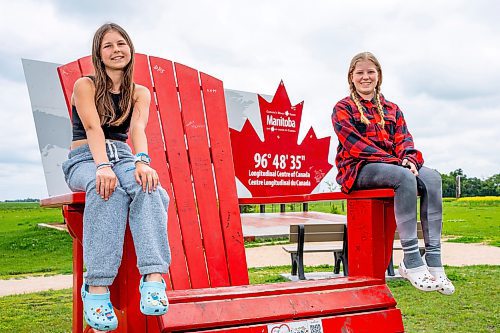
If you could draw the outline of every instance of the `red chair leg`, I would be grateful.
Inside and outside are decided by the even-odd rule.
[[[73,312],[72,333],[81,333],[83,328],[83,305],[82,300],[80,295],[80,291],[83,281],[83,248],[81,244],[77,239],[73,239]]]
[[[384,235],[385,218],[384,203],[382,200],[372,199],[350,199],[347,203],[348,253],[348,258],[349,276],[354,277],[370,277],[385,280],[385,272],[387,265],[385,258],[386,250]]]

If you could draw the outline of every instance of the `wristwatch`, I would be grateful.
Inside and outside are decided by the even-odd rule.
[[[149,155],[143,152],[142,152],[135,154],[135,159],[134,163],[140,162],[145,164],[150,165],[151,159]]]

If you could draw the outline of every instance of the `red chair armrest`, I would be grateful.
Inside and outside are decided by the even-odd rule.
[[[394,197],[394,189],[374,189],[372,190],[366,190],[354,191],[349,194],[347,194],[340,192],[330,192],[300,195],[276,196],[262,197],[240,198],[238,200],[240,205],[249,204],[258,204],[287,203],[300,202],[323,201],[351,199],[365,199],[388,198]]]
[[[61,207],[64,205],[81,205],[85,204],[85,192],[75,192],[71,193],[55,196],[43,199],[39,202],[41,207]]]

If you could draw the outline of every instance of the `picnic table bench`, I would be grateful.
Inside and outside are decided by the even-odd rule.
[[[348,275],[348,248],[347,223],[314,223],[310,224],[294,224],[290,225],[289,240],[291,244],[282,246],[283,250],[290,253],[292,266],[291,275],[296,276],[301,280],[305,280],[304,267],[304,253],[318,253],[325,252],[334,254],[334,274],[339,274],[342,264],[344,277]],[[425,249],[422,226],[420,222],[417,225],[417,234],[419,241],[419,249],[422,256]],[[397,230],[394,236],[393,250],[402,250]],[[387,270],[387,276],[395,276],[392,255]]]
[[[172,255],[172,264],[166,277],[170,307],[168,314],[158,317],[146,317],[140,313],[138,285],[140,278],[136,265],[136,256],[130,231],[127,226],[122,263],[118,275],[110,289],[112,299],[119,321],[117,332],[243,332],[251,333],[262,332],[275,333],[280,327],[301,325],[312,327],[318,332],[404,332],[400,309],[396,309],[396,302],[385,282],[385,269],[390,259],[395,225],[393,209],[393,190],[386,189],[359,191],[347,195],[339,193],[243,198],[238,200],[222,82],[213,77],[178,63],[156,57],[136,54],[134,81],[149,88],[154,97],[151,102],[149,122],[146,130],[152,163],[171,199],[168,214],[168,231]],[[292,203],[347,199],[349,277],[317,281],[288,282],[268,285],[249,285],[248,273],[238,204]],[[82,228],[85,193],[71,193],[41,200],[44,207],[62,207],[64,217],[73,240],[73,333],[83,332],[82,305],[79,291],[83,281]],[[79,77],[93,73],[90,57],[85,57],[61,67],[58,70],[68,109],[74,83]],[[87,326],[86,332],[93,331]]]

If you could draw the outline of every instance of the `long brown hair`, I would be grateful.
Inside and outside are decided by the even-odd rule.
[[[94,35],[92,49],[92,61],[95,71],[94,83],[95,85],[95,103],[100,119],[101,125],[109,125],[116,126],[121,124],[126,120],[133,108],[133,97],[135,85],[133,81],[134,61],[135,50],[132,42],[129,36],[125,30],[117,24],[113,23],[106,23],[99,28]],[[105,66],[101,58],[101,48],[104,35],[111,30],[115,30],[123,37],[130,48],[131,55],[131,59],[124,69],[124,73],[120,89],[121,93],[121,98],[119,106],[122,111],[122,115],[117,115],[109,92],[113,88],[113,83],[110,77],[106,74]]]
[[[360,96],[356,90],[354,84],[352,80],[352,75],[354,70],[357,63],[362,60],[366,60],[370,61],[375,65],[378,75],[378,80],[377,84],[375,88],[375,97],[378,113],[381,119],[378,124],[383,127],[385,124],[383,106],[382,108],[380,97],[380,92],[382,81],[382,72],[380,64],[376,57],[372,53],[368,52],[363,52],[354,56],[351,61],[348,72],[348,81],[350,90],[350,94],[352,99],[355,103],[361,115],[361,122],[367,125],[370,123],[364,114],[364,108],[361,104],[359,100]]]

